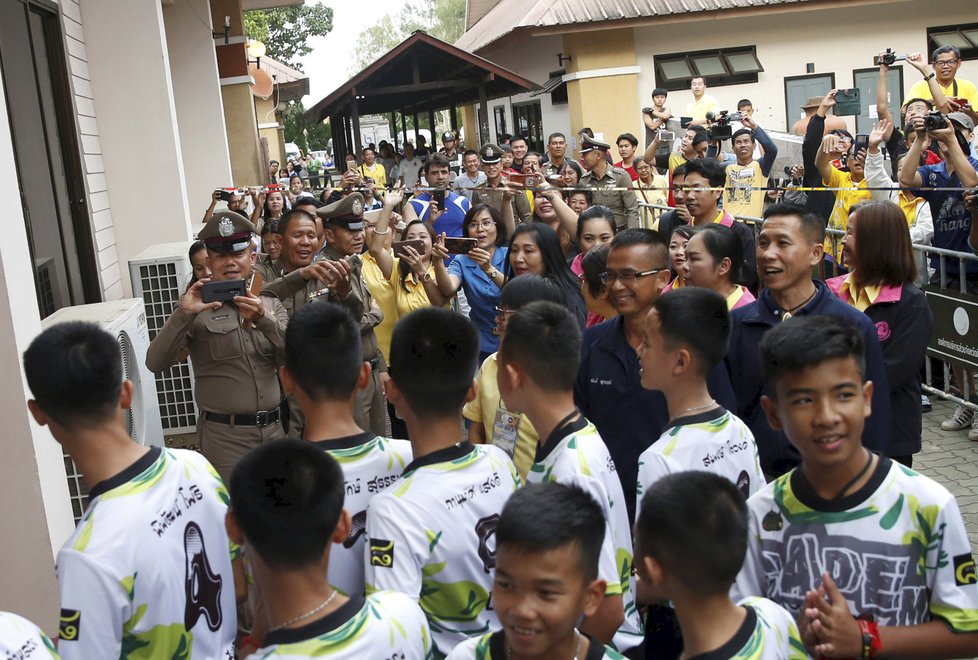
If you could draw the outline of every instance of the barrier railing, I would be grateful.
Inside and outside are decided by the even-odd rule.
[[[968,294],[967,277],[955,277],[948,272],[948,261],[957,262],[957,273],[964,273],[968,263],[978,262],[978,256],[974,253],[960,252],[923,244],[912,244],[918,260],[918,285],[953,293]],[[940,357],[932,355],[929,348],[929,355],[925,363],[925,376],[921,387],[925,393],[966,407],[978,413],[978,404],[969,400],[974,391],[973,373],[966,377],[968,370],[958,367],[953,367]],[[833,253],[838,254],[845,232],[837,229],[826,229],[827,239],[833,249]],[[826,279],[826,268],[830,269],[829,278],[844,272],[836,261],[824,260],[818,270],[820,279]],[[755,237],[759,234],[762,218],[747,216],[734,216],[738,220],[744,222],[754,229]],[[664,205],[639,203],[639,206],[656,210],[659,214],[672,208]],[[942,380],[935,382],[934,373],[935,361],[942,365]],[[957,387],[952,387],[952,380],[957,381]],[[936,264],[932,267],[931,260],[936,258]]]

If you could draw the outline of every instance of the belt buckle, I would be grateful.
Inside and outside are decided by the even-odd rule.
[[[260,428],[264,428],[273,422],[268,419],[273,411],[258,411],[255,416],[256,426]]]

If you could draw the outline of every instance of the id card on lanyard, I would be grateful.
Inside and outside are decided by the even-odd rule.
[[[497,409],[493,426],[493,431],[492,444],[500,448],[504,451],[512,458],[515,452],[515,447],[518,436],[518,432],[521,420],[521,416],[506,409],[500,400],[500,404]]]

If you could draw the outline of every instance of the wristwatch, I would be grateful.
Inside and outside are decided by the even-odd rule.
[[[932,71],[927,75],[922,78],[926,81],[936,77],[936,73]]]
[[[487,274],[490,279],[490,280],[494,280],[498,273],[498,272],[495,268],[491,268],[493,269],[488,273]]]
[[[431,282],[432,278],[430,272],[425,272],[421,279],[423,283]]]

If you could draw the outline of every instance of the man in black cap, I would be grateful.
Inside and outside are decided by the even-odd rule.
[[[484,189],[472,189],[472,206],[479,204],[486,204],[501,212],[505,197],[503,190],[504,186],[501,174],[502,170],[501,164],[502,150],[496,144],[485,144],[479,151],[480,158],[487,180]],[[510,202],[515,210],[513,216],[518,224],[530,222],[532,218],[532,212],[529,201],[524,192],[518,191]]]
[[[450,186],[460,174],[462,170],[462,160],[460,152],[458,150],[458,142],[454,132],[447,131],[442,134],[442,148],[438,151],[449,161],[450,167]]]
[[[580,180],[580,186],[592,189],[593,204],[607,206],[613,211],[618,229],[639,227],[638,203],[629,174],[623,169],[608,164],[606,158],[611,146],[585,134],[581,138],[580,152],[584,167],[588,172]]]
[[[386,434],[386,406],[384,394],[387,377],[387,366],[381,352],[373,329],[383,321],[383,313],[372,297],[362,275],[362,263],[360,255],[363,251],[365,238],[364,201],[360,193],[352,193],[341,200],[320,209],[318,213],[324,221],[326,243],[323,249],[325,256],[336,263],[345,265],[349,270],[343,284],[350,289],[348,296],[361,302],[361,310],[353,315],[359,321],[363,359],[371,364],[372,376],[367,387],[357,391],[355,420],[360,428],[367,429],[379,436]]]
[[[195,372],[195,396],[199,411],[197,433],[201,451],[225,481],[238,459],[256,445],[286,437],[282,422],[282,394],[277,377],[277,367],[282,365],[287,314],[281,303],[273,297],[257,296],[249,291],[226,302],[203,302],[202,288],[210,282],[225,282],[241,279],[248,282],[257,257],[253,240],[255,226],[236,212],[222,211],[214,213],[198,236],[205,243],[212,276],[196,281],[187,291],[148,349],[146,364],[151,371],[158,372],[175,364],[186,350],[189,354]]]

